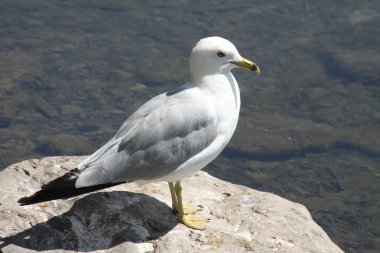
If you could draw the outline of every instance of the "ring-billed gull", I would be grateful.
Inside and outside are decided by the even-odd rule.
[[[191,215],[199,208],[189,205],[183,205],[180,180],[203,168],[218,156],[231,139],[237,125],[240,107],[240,91],[237,83],[230,71],[236,67],[242,67],[259,73],[260,69],[256,64],[240,56],[235,46],[227,40],[220,37],[209,37],[200,40],[192,50],[190,60],[191,81],[175,89],[159,95],[153,98],[144,104],[124,122],[113,138],[102,147],[82,162],[76,168],[62,176],[42,186],[40,190],[29,197],[21,198],[18,202],[22,205],[26,205],[54,199],[66,198],[128,182],[136,181],[142,183],[158,181],[168,181],[171,194],[173,210],[177,212],[180,222],[194,229],[205,229],[205,220],[201,217]]]

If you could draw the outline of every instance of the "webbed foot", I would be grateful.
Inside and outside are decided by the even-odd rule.
[[[189,214],[186,215],[181,216],[183,217],[179,217],[179,221],[183,224],[191,228],[199,230],[204,230],[206,226],[206,219],[200,216],[196,216]]]

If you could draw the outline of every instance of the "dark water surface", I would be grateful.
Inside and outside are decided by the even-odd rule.
[[[220,35],[233,41],[242,55],[255,61],[263,69],[260,76],[241,70],[234,71],[242,92],[242,109],[239,125],[231,143],[221,157],[208,167],[208,171],[222,179],[261,190],[270,191],[307,206],[315,219],[338,245],[347,252],[377,252],[380,247],[380,1],[374,1],[225,1],[167,1],[160,3],[145,1],[3,1],[0,5],[0,168],[21,160],[54,155],[76,155],[89,154],[110,138],[127,116],[150,97],[188,81],[188,57],[191,49],[200,38],[212,35]]]

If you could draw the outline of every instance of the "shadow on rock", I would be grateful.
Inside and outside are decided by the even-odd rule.
[[[59,249],[81,251],[87,252],[91,251],[107,249],[114,247],[125,242],[142,242],[159,238],[169,232],[178,222],[170,207],[158,200],[145,194],[120,191],[114,192],[100,192],[89,195],[77,200],[70,210],[63,214],[52,218],[45,222],[37,224],[29,229],[12,236],[0,239],[3,243],[0,247],[0,252],[6,245],[13,244],[25,248],[41,251]]]

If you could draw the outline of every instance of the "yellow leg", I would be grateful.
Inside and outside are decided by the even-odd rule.
[[[168,182],[171,194],[172,202],[172,208],[175,213],[178,213],[178,202],[175,190],[175,184],[172,182]],[[197,211],[201,210],[202,209],[189,203],[183,203],[183,208],[184,214],[191,214]]]
[[[182,188],[179,181],[177,182],[176,182],[174,186],[174,190],[177,202],[178,217],[180,222],[189,227],[194,229],[203,230],[205,229],[205,219],[202,217],[196,216],[189,214],[185,214],[185,213],[182,200]],[[173,195],[172,198],[173,200]]]
[[[178,202],[175,191],[174,187],[174,183],[172,182],[168,182],[171,194],[172,202],[172,207],[173,211],[177,213],[178,211]]]

